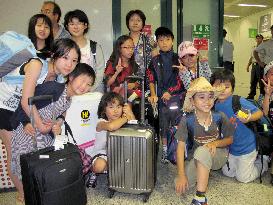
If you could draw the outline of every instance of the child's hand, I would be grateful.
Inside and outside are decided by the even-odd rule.
[[[188,180],[186,175],[182,175],[184,176],[178,176],[175,181],[175,186],[176,192],[177,194],[181,194],[185,193],[188,189]]]
[[[244,124],[249,122],[251,115],[251,113],[250,112],[246,113],[240,110],[239,110],[236,116],[238,120],[239,119],[243,124],[244,122]]]
[[[46,120],[44,121],[40,124],[37,125],[38,130],[43,134],[48,134],[51,130],[53,126],[53,124],[52,120]]]
[[[136,84],[134,83],[128,83],[128,89],[131,90],[135,88],[136,86]]]
[[[273,86],[271,86],[271,83],[269,77],[268,79],[268,83],[265,82],[264,79],[261,79],[264,85],[265,85],[264,90],[265,90],[265,94],[269,95],[270,97],[273,91]]]
[[[187,69],[181,62],[179,58],[179,65],[180,66],[176,65],[171,66],[179,69],[179,72],[184,73],[188,70]]]
[[[158,101],[158,97],[156,96],[150,96],[149,98],[148,96],[148,101],[153,105],[157,103]]]
[[[130,120],[135,119],[135,118],[130,106],[126,103],[123,107],[123,115],[126,116],[127,119]]]
[[[59,123],[55,123],[52,127],[52,131],[54,135],[54,136],[59,135],[60,135],[62,131],[61,126]]]
[[[121,58],[119,58],[118,63],[116,66],[116,71],[118,74],[122,71],[124,67],[123,67],[121,62]]]
[[[170,100],[171,96],[170,93],[166,92],[162,95],[161,99],[164,101],[164,102]]]
[[[208,148],[210,153],[211,153],[212,156],[214,156],[216,152],[216,149],[217,147],[215,142],[212,142],[208,143],[202,146],[204,146]]]
[[[118,87],[114,87],[113,92],[120,94],[122,96],[124,96],[124,88],[121,86],[116,86]]]
[[[245,124],[249,122],[249,119],[250,117],[245,118],[237,115],[237,119],[238,119],[243,123]]]
[[[35,136],[35,130],[32,125],[33,124],[29,123],[25,125],[24,128],[24,132],[28,135]]]

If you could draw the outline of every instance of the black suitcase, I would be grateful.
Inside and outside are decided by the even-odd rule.
[[[22,178],[26,205],[83,205],[87,203],[86,191],[82,174],[82,164],[78,147],[74,144],[68,143],[63,149],[54,151],[54,147],[49,147],[33,152],[21,155],[20,159]],[[48,99],[48,97],[40,97],[28,100],[31,106],[34,102],[34,101]]]

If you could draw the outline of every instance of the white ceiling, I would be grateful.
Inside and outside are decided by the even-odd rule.
[[[260,12],[269,8],[273,7],[273,0],[224,0],[224,14],[235,15],[241,16],[241,18],[244,17],[248,16],[254,13]],[[258,4],[267,5],[267,7],[266,8],[254,7],[241,7],[236,5],[238,4]],[[231,22],[238,19],[239,18],[236,18],[224,17],[224,24]]]

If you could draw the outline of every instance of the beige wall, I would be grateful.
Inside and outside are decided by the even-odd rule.
[[[236,80],[236,84],[235,93],[246,97],[249,91],[250,83],[250,73],[247,72],[246,69],[247,64],[250,57],[252,47],[256,44],[254,38],[249,38],[249,28],[258,28],[259,24],[260,17],[266,14],[271,13],[272,17],[271,18],[271,24],[273,24],[273,8],[271,8],[244,18],[233,22],[228,24],[225,24],[224,27],[227,31],[227,35],[226,39],[233,42],[234,46],[234,52],[235,70],[234,72]],[[265,37],[270,38],[271,35],[269,31],[261,34]]]
[[[134,10],[139,9],[143,11],[146,17],[146,24],[148,25],[152,25],[152,31],[153,35],[155,31],[161,24],[160,11],[160,1],[158,0],[148,0],[150,1],[144,0],[137,0],[139,1],[133,0],[121,0],[121,33],[124,34],[128,34],[129,32],[127,27],[126,26],[126,15],[130,10]]]
[[[210,29],[209,50],[208,56],[209,60],[209,64],[211,68],[212,69],[219,66],[218,63],[218,47],[219,41],[218,37],[219,31],[219,14],[218,3],[214,0],[183,0],[183,41],[192,41],[192,25],[199,24],[208,24],[210,25]]]
[[[87,36],[101,44],[104,52],[105,58],[107,60],[112,52],[113,48],[112,44],[113,40],[112,23],[112,0],[79,0],[75,1],[59,0],[54,1],[61,7],[62,13],[62,17],[59,23],[63,23],[63,18],[67,11],[76,9],[80,9],[84,11],[87,15],[89,19],[90,25],[90,29]],[[1,21],[0,28],[0,33],[8,30],[12,30],[26,35],[27,33],[28,22],[31,16],[37,13],[39,13],[44,0],[0,0],[0,17]]]

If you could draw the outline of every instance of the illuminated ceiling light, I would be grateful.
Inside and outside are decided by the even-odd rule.
[[[225,13],[224,17],[237,18],[241,17],[240,16],[236,15],[226,15]]]
[[[253,4],[238,4],[238,6],[247,7],[263,7],[261,8],[267,7],[267,5],[263,5]]]

